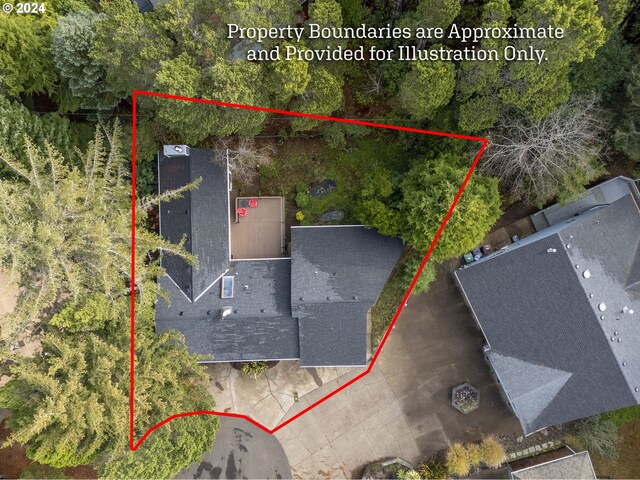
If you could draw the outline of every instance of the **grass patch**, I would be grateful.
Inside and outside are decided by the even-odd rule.
[[[629,407],[609,412],[603,415],[603,417],[612,422],[619,427],[623,425],[631,422],[640,420],[640,405],[637,405]]]
[[[380,343],[390,324],[406,292],[407,288],[404,280],[403,271],[405,253],[397,263],[380,295],[371,309],[371,320],[372,324],[371,339],[373,348],[377,347]]]

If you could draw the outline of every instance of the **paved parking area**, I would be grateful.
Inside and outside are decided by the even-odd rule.
[[[519,423],[502,399],[499,387],[492,378],[482,353],[483,339],[455,286],[452,274],[453,264],[439,268],[438,278],[429,294],[410,298],[376,365],[370,374],[301,417],[276,433],[290,462],[294,478],[352,478],[360,473],[360,468],[368,462],[397,456],[414,463],[456,441],[474,441],[489,433],[497,434],[520,432]],[[481,407],[474,412],[464,416],[449,405],[450,388],[464,382],[470,382],[481,391]],[[342,376],[303,397],[289,412],[286,419],[356,375],[355,371]]]
[[[195,464],[179,473],[175,478],[180,479],[284,479],[291,478],[291,471],[285,454],[277,439],[242,419],[220,417],[221,426],[217,433],[213,450],[206,455],[201,462]]]

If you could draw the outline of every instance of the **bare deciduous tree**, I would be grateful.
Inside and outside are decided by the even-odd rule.
[[[549,117],[535,123],[525,118],[514,119],[504,115],[489,138],[489,143],[480,168],[483,173],[497,177],[513,199],[523,199],[539,207],[556,196],[561,201],[566,201],[577,195],[585,185],[605,172],[599,157],[602,147],[602,135],[607,128],[602,112],[598,109],[594,98],[573,98],[561,106]]]
[[[234,179],[239,182],[246,185],[255,181],[259,173],[260,167],[266,166],[272,163],[275,150],[274,146],[269,144],[258,146],[253,139],[222,139],[219,143],[219,147],[228,150],[229,162],[229,166]]]

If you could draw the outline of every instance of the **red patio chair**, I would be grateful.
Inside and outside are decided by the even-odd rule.
[[[237,214],[242,217],[246,216],[248,211],[247,210],[246,208],[242,208],[242,207],[237,209]]]
[[[253,198],[249,200],[248,205],[248,206],[252,208],[256,208],[258,204],[258,203],[257,199]]]

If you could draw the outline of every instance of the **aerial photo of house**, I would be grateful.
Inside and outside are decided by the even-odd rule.
[[[199,268],[191,267],[180,257],[164,256],[162,262],[168,274],[159,279],[160,286],[169,293],[170,304],[161,298],[156,305],[156,331],[176,330],[183,334],[190,352],[209,355],[212,362],[284,360],[300,360],[302,367],[345,366],[367,365],[367,314],[400,256],[403,247],[400,240],[384,236],[360,226],[342,226],[292,227],[290,245],[285,242],[284,203],[281,197],[232,198],[232,178],[226,167],[226,152],[180,146],[166,146],[158,157],[160,193],[186,185],[199,178],[203,179],[198,187],[179,198],[162,204],[160,211],[160,235],[176,243],[185,238],[185,248],[199,259]],[[214,156],[222,156],[216,163]]]

